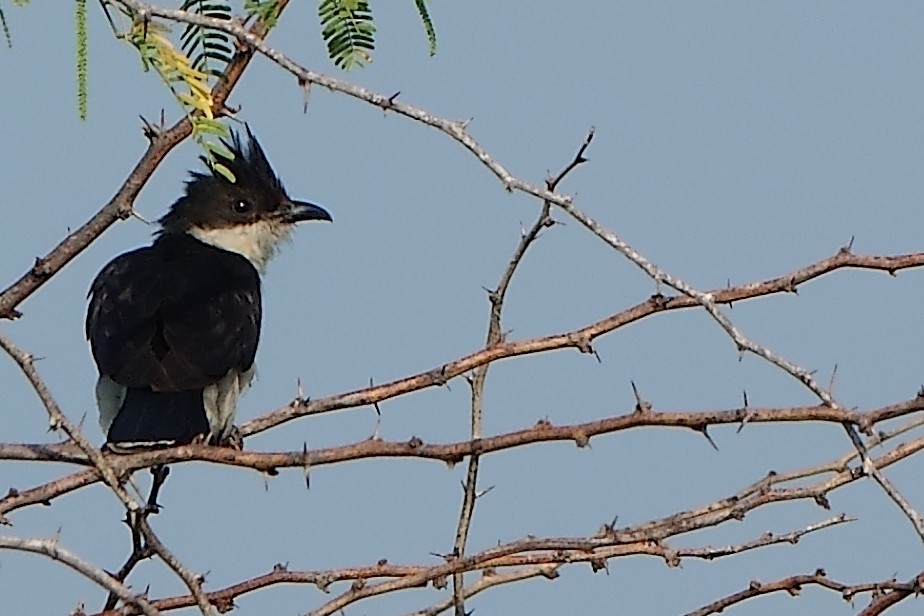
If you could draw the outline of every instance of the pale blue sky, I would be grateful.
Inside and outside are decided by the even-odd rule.
[[[832,254],[854,235],[857,252],[891,254],[921,250],[924,142],[924,6],[916,2],[507,2],[435,0],[430,4],[439,39],[439,54],[431,59],[412,2],[373,2],[380,37],[373,64],[344,78],[450,118],[474,118],[469,129],[511,172],[536,183],[568,161],[592,124],[598,128],[590,160],[561,186],[585,210],[667,271],[703,289],[778,275]],[[504,189],[477,160],[442,133],[315,87],[306,116],[293,77],[258,57],[229,101],[256,132],[292,195],[327,205],[336,223],[303,227],[268,270],[258,381],[238,409],[243,421],[291,400],[299,377],[310,395],[333,394],[426,370],[481,347],[489,308],[482,286],[493,286],[540,203]],[[307,493],[300,471],[287,471],[268,482],[251,472],[197,464],[174,466],[153,525],[191,569],[209,571],[208,590],[266,572],[279,561],[297,570],[368,564],[436,562],[430,553],[451,551],[465,470],[420,461],[371,460],[315,470]],[[76,120],[73,13],[68,3],[36,3],[22,11],[4,3],[15,47],[0,51],[0,208],[0,284],[5,285],[108,201],[145,148],[138,118],[178,113],[155,76],[142,73],[134,50],[114,39],[96,3],[90,7],[90,121]],[[737,491],[770,470],[792,470],[833,458],[850,449],[842,429],[830,424],[712,429],[718,453],[697,433],[675,430],[640,430],[596,438],[591,449],[548,443],[485,458],[481,483],[496,488],[478,504],[469,546],[477,550],[527,535],[590,535],[616,514],[624,525],[702,505]],[[876,486],[864,481],[831,495],[832,513],[802,502],[762,509],[739,523],[678,540],[677,545],[726,544],[793,529],[845,511],[861,520],[805,538],[797,546],[775,547],[711,563],[687,561],[677,570],[652,557],[616,560],[606,576],[575,565],[554,582],[535,580],[488,592],[469,602],[476,614],[680,614],[749,585],[824,567],[833,578],[850,583],[911,576],[922,569],[922,546],[907,521]],[[814,402],[792,379],[752,356],[740,361],[729,338],[701,311],[660,315],[609,335],[595,345],[603,362],[569,351],[505,361],[490,372],[485,413],[487,434],[525,427],[545,417],[555,423],[572,423],[631,411],[633,379],[658,410],[735,408],[745,388],[753,405],[782,406]],[[842,404],[863,408],[911,398],[922,382],[921,275],[840,271],[800,288],[800,294],[737,304],[729,314],[745,334],[819,374],[823,382],[838,364],[837,395]],[[550,229],[527,257],[510,291],[505,324],[515,339],[577,328],[643,300],[655,289],[642,273],[562,213],[554,216],[567,224]],[[86,290],[97,270],[114,255],[147,242],[152,229],[133,219],[116,225],[22,307],[24,319],[0,325],[22,347],[44,358],[38,365],[64,410],[100,443],[92,392],[96,374],[82,333]],[[47,538],[59,530],[62,544],[105,568],[117,569],[130,548],[119,503],[99,485],[56,500],[53,507],[17,511],[3,533]],[[44,558],[1,553],[0,596],[6,613],[68,614],[80,600],[96,611],[105,599],[102,590]],[[382,438],[448,442],[468,436],[468,388],[460,382],[382,404]],[[368,437],[376,426],[373,409],[357,409],[288,424],[247,441],[249,450],[288,450],[348,443]],[[0,361],[5,406],[1,441],[47,442],[45,413],[12,361]],[[342,76],[327,60],[312,2],[292,4],[270,42],[308,67]],[[187,169],[198,166],[196,146],[184,144],[169,156],[135,203],[143,217],[154,220],[177,197]],[[826,590],[806,589],[801,597],[770,596],[739,606],[732,613],[844,615],[858,612]],[[327,598],[312,587],[288,587],[242,597],[236,615],[309,612]],[[430,588],[361,603],[346,614],[398,614],[427,606],[444,596]],[[68,470],[62,466],[0,463],[0,490],[28,488]],[[138,568],[129,581],[157,597],[183,591],[180,581],[154,561]],[[913,504],[924,510],[918,458],[887,471]],[[890,616],[920,612],[920,600],[892,610]]]

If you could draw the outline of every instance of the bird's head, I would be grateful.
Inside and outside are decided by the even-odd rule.
[[[186,233],[201,241],[244,256],[262,271],[283,240],[287,239],[296,223],[313,220],[332,221],[330,214],[319,205],[291,199],[270,164],[258,141],[247,126],[246,133],[246,145],[240,133],[233,133],[231,142],[222,142],[234,156],[231,159],[216,153],[216,162],[227,168],[236,179],[232,182],[206,160],[210,173],[192,172],[186,184],[185,194],[176,201],[159,221],[162,235]]]

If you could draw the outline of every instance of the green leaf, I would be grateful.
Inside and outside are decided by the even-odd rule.
[[[75,7],[76,36],[77,40],[76,63],[78,114],[80,119],[86,122],[88,115],[88,40],[86,0],[77,0]]]
[[[279,13],[278,0],[245,0],[244,5],[244,10],[251,16],[255,17],[261,21],[268,29],[272,29],[277,23]]]
[[[360,67],[372,60],[371,53],[374,49],[374,34],[376,29],[368,2],[364,0],[323,0],[319,6],[318,12],[322,28],[322,36],[327,44],[329,56],[337,67],[348,70],[356,66]]]
[[[414,0],[420,17],[425,29],[429,44],[429,53],[431,57],[436,54],[437,46],[437,42],[435,30],[426,5],[426,0]]]
[[[220,30],[196,24],[187,24],[180,38],[181,48],[190,59],[193,67],[211,76],[216,76],[222,73],[229,62],[233,51],[230,35]],[[230,20],[232,16],[232,10],[230,5],[220,0],[184,0],[180,8],[185,11],[218,20]]]

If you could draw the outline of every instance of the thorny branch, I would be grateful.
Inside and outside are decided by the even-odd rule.
[[[720,304],[774,293],[795,291],[797,284],[842,267],[860,267],[894,272],[924,263],[922,253],[890,257],[869,257],[854,255],[848,249],[783,279],[703,293],[657,268],[621,239],[579,210],[570,197],[556,193],[554,183],[541,188],[514,177],[467,133],[467,123],[439,119],[417,108],[301,67],[263,42],[265,31],[259,23],[248,31],[239,22],[215,20],[186,12],[155,7],[133,0],[114,0],[146,17],[155,16],[213,27],[234,34],[240,42],[234,61],[215,92],[216,113],[222,113],[224,101],[255,49],[298,77],[301,84],[315,84],[353,96],[442,130],[473,153],[510,189],[542,198],[544,215],[554,203],[647,273],[657,283],[675,288],[682,295],[668,298],[657,295],[651,300],[575,332],[516,343],[488,339],[486,349],[433,371],[377,387],[309,402],[299,400],[244,425],[244,434],[254,434],[298,417],[368,404],[435,385],[471,371],[484,374],[492,362],[507,357],[569,347],[592,353],[591,342],[598,336],[655,313],[678,308],[703,307],[731,337],[741,351],[750,351],[779,367],[804,384],[823,402],[820,407],[805,407],[815,416],[844,425],[861,459],[862,473],[844,466],[827,469],[833,476],[815,486],[781,489],[771,487],[784,480],[770,476],[744,493],[745,499],[734,498],[694,512],[685,512],[632,529],[604,528],[602,549],[592,538],[536,540],[499,546],[472,556],[464,556],[463,514],[460,518],[461,550],[451,561],[401,578],[373,585],[358,585],[317,610],[315,614],[329,614],[359,599],[403,587],[412,587],[422,574],[425,581],[435,581],[463,571],[501,567],[584,561],[595,567],[604,559],[622,555],[634,535],[643,536],[629,553],[654,553],[668,561],[683,556],[712,558],[735,552],[705,549],[698,555],[688,550],[672,551],[662,544],[664,538],[733,518],[767,503],[809,497],[826,507],[826,493],[869,473],[910,518],[924,540],[924,527],[918,514],[889,483],[879,470],[921,449],[923,439],[900,445],[872,461],[856,428],[868,433],[877,421],[916,411],[915,400],[901,409],[891,409],[877,420],[855,417],[855,413],[839,408],[830,392],[818,386],[810,372],[746,338],[718,309]],[[18,500],[23,495],[12,493],[0,501],[0,514],[34,502],[44,502],[73,489],[103,480],[125,504],[130,514],[139,512],[137,504],[124,492],[114,473],[117,468],[120,474],[163,462],[159,459],[126,458],[122,461],[108,459],[91,448],[59,412],[52,412],[53,398],[43,396],[39,379],[30,377],[31,359],[5,340],[4,347],[27,374],[48,409],[54,427],[62,428],[76,445],[57,446],[0,446],[0,451],[30,459],[67,459],[94,467],[32,490],[31,500]],[[93,218],[67,238],[0,295],[0,319],[19,316],[16,307],[119,218],[128,217],[137,192],[169,150],[190,133],[187,121],[151,137],[151,146],[114,198]],[[582,446],[603,424],[557,427],[540,424],[533,429],[484,439],[474,425],[474,390],[473,386],[473,439],[464,443],[433,447],[422,443],[372,443],[382,450],[350,451],[351,456],[408,455],[455,462],[469,455],[474,470],[469,484],[474,494],[478,458],[488,451],[484,444],[495,437],[496,451],[538,440],[571,440]],[[153,453],[176,461],[198,459],[245,466],[274,468],[288,465],[299,455],[298,466],[305,466],[307,456],[346,448],[289,454],[214,453],[205,451],[213,448],[191,447]],[[887,588],[892,591],[880,597],[863,613],[873,615],[921,588],[917,577],[912,586]],[[136,524],[147,543],[188,582],[183,570],[151,532],[145,516],[137,516]],[[468,586],[457,585],[454,599],[427,609],[427,614],[461,605],[460,599],[478,591],[479,585],[490,586],[489,575]],[[190,585],[189,605],[198,604],[204,614],[209,610],[208,601],[218,599],[197,592],[197,582]],[[760,421],[760,411],[748,408],[736,410],[735,422]],[[673,425],[656,423],[664,413],[646,412],[643,425]],[[118,580],[110,580],[104,586],[113,593],[121,592]],[[594,435],[625,429],[609,423]],[[118,595],[123,601],[132,601],[145,611],[142,601]],[[507,574],[552,571],[529,568]],[[524,442],[501,440],[519,433]],[[839,523],[847,519],[835,518],[816,527]],[[699,428],[710,424],[697,417]],[[550,556],[534,552],[554,549]],[[601,421],[624,421],[624,416]],[[766,545],[760,538],[753,546]],[[135,609],[127,604],[120,611]],[[446,447],[455,448],[450,457]],[[826,585],[816,580],[803,582]]]
[[[338,609],[362,599],[404,588],[422,587],[431,584],[440,589],[455,571],[482,572],[482,578],[462,589],[466,598],[493,586],[538,576],[554,579],[561,565],[572,563],[587,563],[596,571],[605,569],[607,560],[618,557],[642,555],[654,556],[675,564],[686,558],[711,560],[775,544],[796,542],[805,535],[852,521],[845,516],[838,516],[779,536],[768,532],[756,539],[735,546],[670,549],[663,541],[635,540],[619,545],[609,545],[614,540],[605,536],[569,538],[528,538],[500,545],[460,559],[449,559],[437,565],[392,565],[386,562],[360,568],[314,571],[291,571],[278,564],[272,572],[245,582],[208,594],[209,600],[220,609],[233,606],[233,600],[248,593],[280,583],[312,584],[327,592],[334,583],[352,581],[350,588],[324,606],[312,612],[313,616],[332,614]],[[192,597],[186,595],[155,600],[150,603],[162,612],[192,606]],[[454,600],[452,596],[414,614],[437,614],[453,607]],[[130,608],[102,612],[94,616],[127,616],[134,613]]]
[[[264,414],[240,426],[242,436],[250,436],[298,418],[372,404],[430,387],[441,386],[450,380],[463,375],[484,364],[518,356],[571,348],[588,353],[592,352],[591,344],[596,338],[659,313],[698,307],[697,303],[690,298],[682,296],[667,297],[657,295],[613,315],[573,331],[520,341],[504,341],[425,372],[398,380],[338,395],[307,400],[297,399],[288,405]],[[767,280],[709,291],[717,304],[729,304],[759,297],[783,293],[795,293],[798,286],[823,275],[847,267],[888,272],[891,276],[902,270],[924,265],[924,252],[890,256],[857,255],[849,253],[839,252],[832,256],[785,275]]]
[[[782,591],[792,596],[799,596],[803,587],[812,585],[827,589],[840,594],[845,601],[852,602],[857,595],[869,593],[873,596],[869,606],[862,611],[859,616],[877,616],[902,599],[919,592],[924,582],[924,571],[907,582],[899,582],[893,579],[872,583],[864,583],[851,585],[830,579],[822,568],[811,574],[796,575],[771,582],[763,583],[754,579],[747,589],[722,598],[685,615],[688,616],[705,616],[722,613],[727,608],[752,598]]]
[[[245,468],[272,474],[283,468],[317,467],[361,459],[402,457],[426,459],[454,465],[476,452],[482,456],[540,442],[569,441],[580,447],[588,446],[593,437],[641,427],[676,427],[700,432],[707,426],[741,424],[746,418],[753,423],[806,422],[810,421],[834,423],[850,422],[869,433],[876,424],[924,410],[924,397],[918,396],[909,400],[866,411],[838,411],[826,406],[779,408],[743,408],[694,412],[649,410],[644,413],[629,411],[625,414],[582,423],[556,426],[547,420],[541,420],[531,427],[479,439],[443,444],[426,443],[416,437],[406,441],[389,441],[366,439],[357,443],[322,449],[285,452],[254,452],[196,445],[123,454],[104,454],[109,464],[124,476],[155,465],[200,461]],[[0,500],[0,516],[34,504],[48,505],[54,498],[100,481],[101,477],[96,469],[86,469],[26,491],[12,490]],[[0,460],[47,461],[89,465],[88,459],[76,446],[68,444],[0,444]],[[830,464],[815,468],[809,475],[846,468],[852,456],[846,456]],[[880,435],[878,440],[884,441],[904,432],[904,427]],[[785,480],[802,478],[808,475],[781,475]]]
[[[489,348],[503,341],[502,318],[503,304],[512,279],[528,249],[539,236],[542,230],[553,225],[550,202],[544,201],[538,218],[530,228],[522,234],[517,246],[496,287],[489,292],[490,314],[485,348]],[[469,530],[477,496],[477,480],[480,458],[476,451],[469,456],[469,463],[464,488],[464,495],[453,548],[453,557],[463,557]],[[471,388],[471,440],[476,443],[482,436],[482,421],[484,390],[490,363],[477,367],[470,382]],[[556,177],[547,180],[548,190],[554,191],[567,174],[587,160],[583,157],[593,138],[594,131],[592,127],[574,158]],[[455,616],[466,616],[464,602],[466,595],[463,574],[459,572],[453,575],[454,598],[453,603]]]
[[[460,568],[401,569],[373,575],[368,568],[354,578],[355,569],[297,575],[287,572],[259,580],[256,587],[249,581],[235,586],[234,591],[240,594],[282,581],[328,585],[330,581],[338,579],[363,579],[374,577],[400,577],[404,582],[394,586],[379,587],[373,594],[356,594],[352,588],[351,595],[338,597],[332,605],[342,606],[369,596],[437,581],[458,571],[469,571],[493,567],[588,562],[596,569],[604,567],[607,559],[640,554],[657,556],[673,567],[686,557],[711,559],[777,543],[793,543],[804,534],[849,521],[842,515],[788,534],[778,535],[767,534],[738,546],[672,549],[664,543],[668,538],[735,520],[740,520],[749,512],[774,503],[796,500],[810,500],[824,508],[828,507],[827,494],[862,477],[850,467],[824,468],[793,473],[791,478],[773,473],[730,496],[705,506],[629,527],[619,528],[606,524],[595,537],[529,539],[509,544],[462,559],[449,559],[449,563],[468,563]],[[899,445],[874,461],[883,469],[924,448],[924,436],[912,442]],[[795,478],[804,478],[813,473],[832,475],[814,484],[788,488],[780,485]],[[151,602],[160,609],[188,606],[193,599],[187,598]],[[209,600],[217,606],[230,599],[224,590],[208,594]],[[318,614],[331,614],[323,608]]]
[[[30,270],[0,294],[0,318],[15,318],[22,315],[15,308],[39,288],[116,221],[128,217],[132,211],[132,204],[146,181],[171,149],[191,133],[189,119],[185,118],[169,129],[147,133],[150,141],[147,151],[110,202],[86,223],[67,237],[45,257],[38,259]],[[201,582],[162,543],[150,527],[142,508],[124,489],[121,482],[103,455],[88,442],[62,412],[34,368],[32,357],[16,347],[4,336],[0,335],[0,345],[18,364],[41,399],[49,415],[51,427],[56,430],[60,429],[85,453],[103,480],[126,508],[127,516],[140,531],[147,546],[184,581],[203,616],[211,615],[212,609],[201,590]],[[214,114],[221,115],[225,110],[225,101],[252,58],[252,49],[238,43],[235,54],[213,90]],[[253,37],[263,38],[269,29],[259,21],[248,30]],[[105,587],[117,595],[126,600],[115,583]],[[281,13],[289,0],[279,0],[277,14]],[[157,614],[156,610],[152,612],[145,606],[145,613]]]
[[[63,413],[35,368],[33,357],[19,349],[4,335],[0,333],[0,346],[18,365],[40,398],[49,416],[50,427],[54,430],[61,430],[87,457],[104,482],[125,507],[129,518],[136,521],[147,543],[153,550],[177,575],[186,585],[197,600],[198,607],[204,616],[210,616],[212,611],[202,592],[201,583],[161,542],[147,523],[146,517],[141,514],[143,507],[131,496],[125,490],[120,479],[106,457],[89,443],[79,430]]]
[[[146,506],[134,515],[127,512],[125,522],[131,531],[132,541],[132,551],[121,568],[114,576],[116,580],[124,583],[131,571],[141,562],[155,555],[155,551],[147,542],[138,520],[139,516],[145,519],[152,514],[157,513],[159,507],[157,503],[159,492],[169,473],[169,467],[162,465],[151,466],[152,482]],[[103,609],[108,610],[114,608],[121,597],[111,591]]]
[[[107,572],[95,566],[60,546],[57,539],[23,539],[0,536],[0,549],[4,549],[28,552],[44,555],[73,569],[88,579],[99,585],[126,603],[137,607],[140,612],[146,616],[159,616],[160,612],[145,598],[135,594]]]
[[[509,572],[501,573],[491,569],[483,571],[481,577],[474,582],[462,588],[460,593],[463,600],[470,598],[487,589],[528,579],[541,576],[551,580],[556,578],[561,565],[549,564],[515,569]],[[434,616],[448,610],[459,603],[455,592],[452,597],[447,598],[423,610],[411,613],[407,616]]]
[[[455,122],[436,117],[419,108],[397,101],[395,96],[387,97],[307,69],[271,47],[236,23],[202,16],[181,10],[157,7],[135,0],[118,0],[121,4],[143,13],[176,21],[208,26],[226,32],[251,45],[271,60],[297,77],[299,84],[314,84],[355,97],[378,106],[384,110],[399,113],[445,132],[471,152],[501,180],[508,191],[518,190],[558,206],[598,237],[640,268],[659,285],[663,283],[691,299],[708,313],[734,341],[740,352],[751,352],[781,369],[803,384],[824,403],[834,408],[838,406],[832,395],[816,382],[810,371],[795,364],[770,349],[747,338],[719,309],[714,294],[700,291],[678,278],[660,269],[616,234],[600,224],[576,206],[571,197],[559,194],[550,188],[544,189],[515,177],[467,132],[467,122]],[[924,542],[924,519],[900,494],[882,473],[872,464],[861,438],[852,427],[845,424],[844,428],[863,460],[865,472],[873,478],[911,521],[920,539]]]

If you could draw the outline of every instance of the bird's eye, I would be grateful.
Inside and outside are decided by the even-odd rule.
[[[235,213],[242,214],[249,212],[252,208],[251,202],[244,200],[238,200],[232,206]]]

